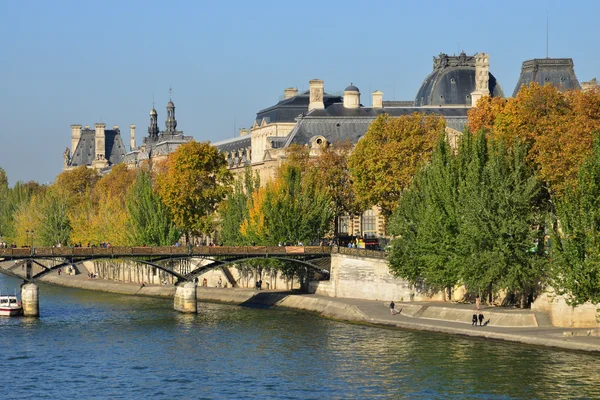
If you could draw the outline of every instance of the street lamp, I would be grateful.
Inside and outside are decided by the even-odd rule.
[[[29,244],[30,242],[30,246],[33,250],[34,238],[34,230],[26,230],[26,236],[28,240]]]

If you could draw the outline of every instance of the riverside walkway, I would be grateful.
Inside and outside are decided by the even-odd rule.
[[[457,315],[471,315],[475,309],[474,305],[468,304],[430,302],[396,303],[396,310],[402,310],[399,315],[391,315],[387,302],[345,298],[335,298],[319,295],[280,291],[257,291],[253,289],[231,288],[214,288],[198,287],[197,296],[198,301],[211,301],[242,305],[259,305],[269,307],[282,307],[307,311],[326,317],[357,323],[365,323],[378,326],[452,334],[480,338],[517,342],[531,345],[544,346],[581,351],[600,352],[600,329],[580,328],[563,328],[551,326],[545,315],[527,310],[497,307],[481,307],[486,321],[497,317],[500,324],[503,316],[514,322],[522,321],[523,326],[497,326],[490,323],[486,326],[472,326],[470,320],[464,321],[455,319]],[[71,276],[53,273],[42,277],[41,282],[84,289],[126,294],[173,298],[176,287],[165,285],[147,285],[142,288],[139,284],[97,279],[90,280],[81,275]],[[530,324],[533,316],[537,326]]]

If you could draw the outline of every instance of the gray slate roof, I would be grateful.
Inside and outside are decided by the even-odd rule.
[[[95,158],[96,149],[95,148],[95,130],[89,129],[83,129],[81,132],[81,138],[73,154],[69,165],[75,167],[83,165],[91,165]],[[125,147],[121,137],[119,130],[105,130],[105,156],[111,166],[123,162],[125,155]]]
[[[295,119],[300,115],[308,112],[308,108],[310,100],[309,93],[310,92],[306,91],[290,98],[282,100],[273,106],[264,109],[258,112],[255,120],[259,125],[264,118],[267,123],[284,122],[295,122]],[[341,103],[344,99],[341,97],[324,93],[323,100],[325,107],[337,103]]]
[[[393,117],[412,114],[416,112],[441,115],[446,119],[447,126],[458,131],[463,131],[467,121],[467,114],[468,108],[447,108],[443,107],[435,108],[420,108],[416,107],[396,108],[383,108],[379,109],[371,108],[348,109],[337,104],[322,110],[314,110],[306,116],[300,119],[288,137],[284,147],[294,144],[309,144],[314,136],[323,136],[329,143],[337,143],[350,140],[353,145],[366,133],[371,123],[378,115],[386,113]]]
[[[515,98],[522,85],[528,85],[532,82],[536,82],[542,86],[549,83],[557,87],[560,91],[564,91],[572,89],[582,89],[575,74],[573,60],[570,58],[547,58],[545,59],[536,59],[528,60],[523,62],[520,76],[516,86],[513,92]]]

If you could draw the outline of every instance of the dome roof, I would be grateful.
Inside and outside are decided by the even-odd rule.
[[[418,107],[422,106],[445,105],[470,106],[472,103],[471,98],[471,94],[476,88],[476,79],[475,57],[462,53],[458,56],[449,56],[443,53],[438,57],[434,57],[434,62],[433,71],[423,82],[416,95],[414,105]],[[489,72],[489,83],[488,83],[490,94],[494,97],[504,97],[503,91],[493,75]]]
[[[168,108],[173,108],[175,107],[173,102],[170,100],[167,105]]]
[[[359,89],[351,83],[351,85],[345,88],[345,92],[349,91],[354,92],[359,92]]]
[[[151,111],[150,110],[150,115],[157,115],[157,112],[153,107]]]

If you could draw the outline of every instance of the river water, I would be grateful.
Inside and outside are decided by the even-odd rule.
[[[0,317],[0,364],[4,370],[0,399],[141,399],[173,399],[276,398],[280,399],[451,398],[511,399],[516,398],[600,398],[600,357],[595,355],[427,333],[388,329],[341,323],[294,311],[257,309],[201,302],[198,315],[182,315],[173,310],[172,300],[126,296],[40,285],[40,319]],[[0,290],[19,288],[19,280],[0,275]]]

